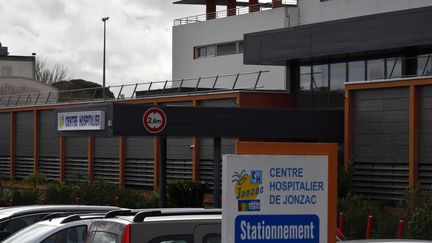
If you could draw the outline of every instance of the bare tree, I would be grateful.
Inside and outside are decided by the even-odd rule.
[[[47,64],[46,58],[43,59],[37,58],[35,64],[35,77],[37,81],[48,84],[56,83],[57,82],[67,80],[69,77],[68,71],[66,67],[60,64],[55,64],[51,66]]]

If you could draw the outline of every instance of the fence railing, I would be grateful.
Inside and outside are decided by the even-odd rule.
[[[212,19],[216,19],[223,18],[231,16],[246,14],[253,12],[261,11],[283,6],[285,5],[296,6],[297,4],[297,0],[283,0],[274,6],[270,3],[264,3],[252,5],[245,7],[239,7],[231,9],[223,10],[210,13],[191,16],[186,17],[177,19],[174,20],[174,26],[184,25],[194,23],[206,21]]]
[[[192,78],[177,80],[170,80],[118,85],[103,87],[88,88],[71,90],[55,91],[39,93],[0,94],[0,107],[11,107],[22,106],[41,105],[62,103],[83,102],[98,100],[132,99],[156,96],[173,95],[188,93],[209,92],[213,92],[231,90],[262,90],[264,87],[259,84],[261,77],[270,71],[258,71],[256,72],[242,73]]]

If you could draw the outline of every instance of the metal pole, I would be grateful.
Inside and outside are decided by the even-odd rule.
[[[214,165],[214,169],[213,176],[214,174],[213,183],[213,187],[214,185],[213,192],[213,206],[216,208],[221,208],[221,163],[222,159],[221,144],[221,138],[219,137],[214,137],[214,142],[213,146],[214,150],[213,157],[214,155],[213,161]]]
[[[159,181],[160,179],[159,188],[159,207],[162,208],[166,207],[166,170],[167,150],[167,140],[166,136],[161,136],[159,140],[160,145],[160,149],[159,154],[160,152],[160,156]]]
[[[236,85],[240,74],[238,73],[236,76],[232,89],[236,89],[235,88]]]
[[[105,99],[105,70],[106,48],[106,21],[110,18],[108,17],[104,17],[106,18],[102,18],[102,20],[104,24],[104,35],[103,52],[103,86],[102,98]]]
[[[255,91],[257,87],[259,81],[262,71],[259,71],[257,78],[255,83],[253,91],[254,90]]]
[[[195,90],[196,91],[197,91],[201,80],[201,77],[199,77],[199,78],[196,85]]]
[[[134,97],[136,90],[138,86],[138,83],[136,83],[134,90],[132,94],[131,99]]]

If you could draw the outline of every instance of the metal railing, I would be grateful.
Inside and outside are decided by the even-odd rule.
[[[297,6],[297,0],[283,0],[277,5],[272,7],[272,3],[263,3],[249,6],[245,7],[239,7],[231,9],[223,10],[210,13],[191,16],[186,17],[177,19],[174,20],[174,26],[178,26],[183,25],[200,22],[207,21],[207,20],[223,18],[231,16],[246,14],[259,11],[267,10],[278,7],[286,5],[291,6]]]
[[[170,80],[109,86],[104,89],[101,87],[80,89],[41,93],[0,94],[0,107],[12,107],[23,106],[40,105],[77,102],[85,102],[99,100],[105,100],[132,99],[156,96],[176,95],[180,94],[224,91],[231,90],[262,90],[264,86],[259,86],[259,82],[262,76],[270,71],[258,71],[256,72],[242,73],[192,78],[177,80]]]

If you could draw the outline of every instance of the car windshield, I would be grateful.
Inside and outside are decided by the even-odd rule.
[[[2,242],[5,243],[11,243],[15,242],[24,243],[29,243],[34,242],[35,239],[40,236],[44,234],[54,228],[56,227],[53,225],[38,224],[34,224],[22,230],[17,232],[9,237]]]

